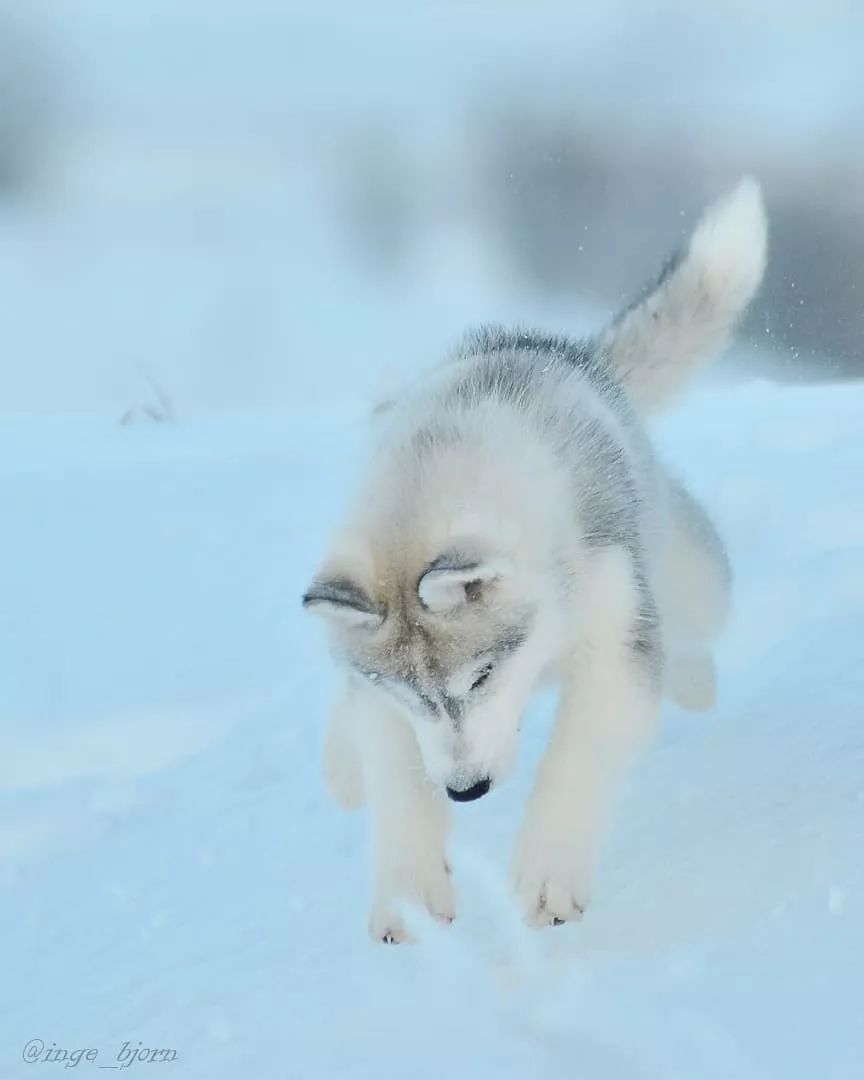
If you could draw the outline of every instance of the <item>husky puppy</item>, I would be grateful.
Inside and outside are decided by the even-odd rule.
[[[345,808],[369,804],[375,877],[369,932],[377,939],[395,943],[408,937],[399,911],[405,902],[418,904],[443,921],[455,917],[454,895],[446,851],[451,802],[478,800],[505,777],[515,758],[521,717],[534,687],[550,677],[561,687],[557,718],[530,797],[512,865],[512,885],[527,922],[538,927],[579,918],[589,900],[596,849],[618,780],[654,732],[662,693],[691,710],[709,709],[715,695],[712,645],[727,611],[731,575],[722,544],[704,510],[658,463],[640,420],[665,405],[698,364],[720,349],[762,280],[767,230],[759,187],[749,178],[705,213],[685,248],[668,263],[655,285],[597,336],[583,342],[527,330],[486,327],[470,332],[449,358],[414,389],[378,410],[379,439],[367,480],[302,601],[306,607],[327,617],[333,655],[345,673],[345,689],[333,712],[325,739],[325,771],[330,791]]]

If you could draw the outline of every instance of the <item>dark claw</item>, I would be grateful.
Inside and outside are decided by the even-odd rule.
[[[553,918],[551,925],[554,926],[560,926],[565,924],[565,920],[557,916]]]

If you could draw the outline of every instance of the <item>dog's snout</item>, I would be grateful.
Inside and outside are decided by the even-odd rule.
[[[476,782],[471,786],[465,789],[455,789],[449,786],[446,787],[447,794],[450,799],[457,802],[467,802],[476,800],[487,794],[491,787],[491,781],[489,777],[484,777]]]

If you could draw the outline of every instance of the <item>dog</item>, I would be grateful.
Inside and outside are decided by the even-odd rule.
[[[345,674],[344,691],[333,710],[324,741],[325,776],[330,792],[346,809],[369,805],[374,865],[370,934],[386,943],[410,940],[402,915],[405,903],[420,905],[440,921],[455,918],[455,897],[446,852],[451,803],[477,800],[501,782],[515,761],[521,717],[534,688],[551,679],[561,688],[555,724],[537,772],[512,864],[512,886],[526,922],[537,927],[577,920],[589,902],[597,847],[620,779],[654,733],[663,694],[690,710],[710,709],[716,692],[712,647],[729,607],[731,573],[723,545],[704,509],[658,462],[641,421],[669,402],[696,367],[722,348],[761,282],[766,258],[766,223],[759,186],[747,178],[704,214],[685,246],[668,262],[656,283],[594,338],[582,341],[521,329],[486,327],[472,331],[439,367],[376,412],[377,438],[368,475],[303,598],[304,607],[327,617],[332,655]]]

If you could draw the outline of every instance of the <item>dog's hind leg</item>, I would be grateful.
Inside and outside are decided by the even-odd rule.
[[[713,706],[716,695],[716,679],[712,646],[726,619],[730,603],[731,570],[721,539],[706,513],[695,499],[677,482],[670,480],[668,484],[668,522],[660,563],[658,598],[662,619],[665,657],[664,690],[669,697],[682,707],[691,711],[706,711]]]

